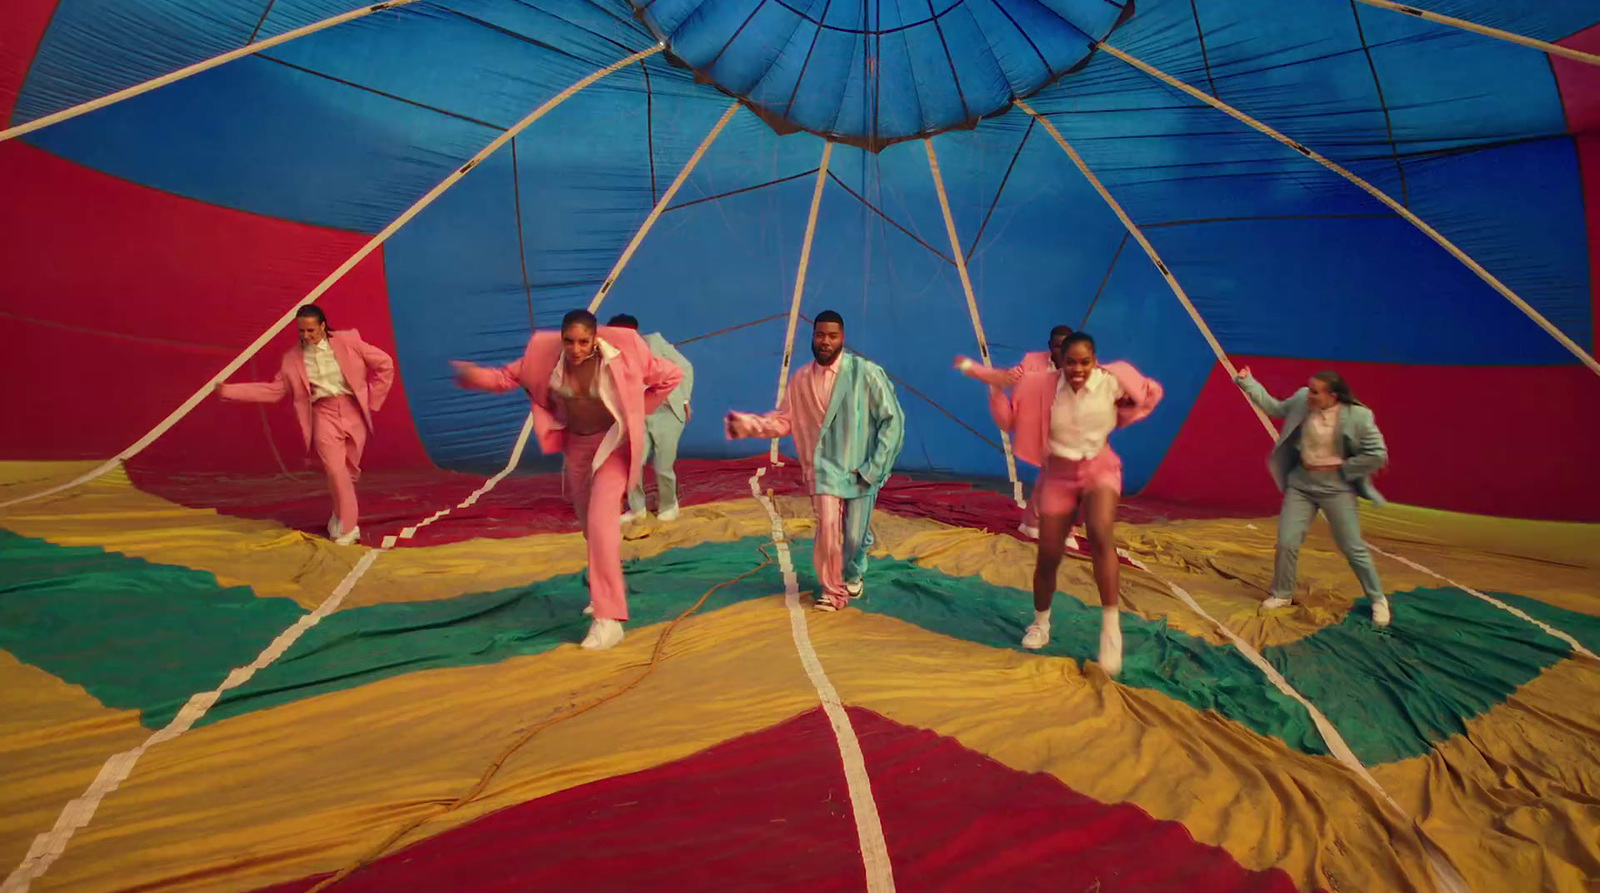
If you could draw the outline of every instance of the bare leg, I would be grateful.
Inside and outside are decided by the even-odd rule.
[[[1102,606],[1114,608],[1119,604],[1120,571],[1114,536],[1114,525],[1119,496],[1114,490],[1104,488],[1091,490],[1083,496],[1085,521],[1096,582]]]
[[[1073,514],[1070,510],[1064,514],[1040,514],[1040,532],[1033,581],[1034,605],[1036,611],[1045,612],[1050,610],[1057,585],[1057,577],[1060,564],[1064,556],[1066,539],[1071,527]]]
[[[1120,672],[1122,661],[1122,645],[1119,604],[1120,572],[1114,536],[1114,524],[1119,495],[1113,488],[1099,486],[1083,496],[1084,511],[1095,577],[1102,605],[1102,627],[1099,645],[1099,663],[1107,674],[1114,677]]]

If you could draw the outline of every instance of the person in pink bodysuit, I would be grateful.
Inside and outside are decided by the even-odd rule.
[[[565,316],[560,333],[538,332],[532,336],[522,358],[501,368],[487,368],[456,361],[457,383],[463,388],[502,392],[521,387],[529,393],[537,441],[545,453],[560,452],[564,458],[565,489],[580,520],[587,546],[593,623],[581,647],[592,650],[605,650],[621,643],[628,612],[620,555],[622,503],[625,493],[641,480],[646,417],[665,401],[681,379],[681,371],[668,361],[655,357],[636,331],[619,327],[599,327],[593,313],[576,309]]]
[[[1108,443],[1111,431],[1149,416],[1162,397],[1162,387],[1123,361],[1099,365],[1091,336],[1080,332],[1067,337],[1055,354],[1057,372],[1029,372],[1014,380],[1010,372],[985,368],[959,356],[955,366],[967,375],[990,384],[990,409],[1000,427],[1012,433],[1017,459],[1042,468],[1037,489],[1040,518],[1040,535],[1033,583],[1035,618],[1023,634],[1022,647],[1035,651],[1050,642],[1050,614],[1060,564],[1073,517],[1081,512],[1086,518],[1096,582],[1103,610],[1098,662],[1110,677],[1120,673],[1122,657],[1119,605],[1120,575],[1114,535],[1115,514],[1122,488],[1122,464]],[[1001,390],[1014,383],[1012,395]]]
[[[372,424],[372,415],[381,408],[394,382],[395,364],[388,353],[362,340],[357,330],[330,330],[323,310],[311,303],[300,308],[295,318],[301,343],[283,355],[278,373],[270,383],[218,383],[216,393],[225,401],[275,403],[290,395],[308,450],[314,447],[324,469],[335,507],[327,528],[330,539],[341,545],[356,545],[360,540],[359,513],[355,486],[360,474],[360,462]]]

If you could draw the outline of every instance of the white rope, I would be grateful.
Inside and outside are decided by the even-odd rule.
[[[1416,17],[1431,22],[1444,25],[1537,49],[1550,55],[1560,56],[1591,65],[1600,65],[1600,56],[1508,31],[1437,13],[1389,0],[1356,0],[1367,5]]]
[[[1,131],[0,143],[120,102],[222,65],[226,63],[338,25],[382,11],[412,4],[419,0],[387,0],[327,18],[258,42],[250,43],[238,48],[115,92]]]
[[[957,232],[931,138],[925,138],[924,142],[930,170],[939,200],[953,256],[964,293],[983,365],[992,369],[990,353],[965,260],[966,253]],[[1009,433],[1002,427],[1000,433],[1010,482],[1012,486],[1014,502],[1020,507],[1025,506],[1022,484],[1018,477],[1015,459]]]
[[[795,335],[818,215],[831,158],[832,142],[826,141],[817,174],[810,206],[788,318],[775,407],[782,404],[792,361]],[[778,465],[778,438],[771,440],[769,461]]]
[[[1404,206],[1369,182],[1309,148],[1215,97],[1189,85],[1108,44],[1100,43],[1099,49],[1133,66],[1143,72],[1211,106],[1296,151],[1356,185],[1412,224],[1446,250],[1542,328],[1595,373],[1600,376],[1600,363],[1507,286],[1448,239]]]
[[[293,320],[300,307],[315,301],[396,232],[475,167],[531,124],[578,92],[607,75],[661,51],[664,45],[657,45],[601,68],[558,93],[487,145],[468,161],[454,171],[365,244],[300,300],[238,355],[162,421],[132,445],[96,468],[67,482],[36,493],[0,502],[0,509],[52,495],[98,478],[144,450],[212,394],[217,384],[227,379]]]
[[[843,768],[863,862],[867,893],[892,893],[895,889],[892,864],[860,744],[847,711],[826,674],[809,636],[805,612],[799,601],[798,578],[781,519],[768,495],[762,495],[759,484],[768,469],[762,466],[749,480],[751,493],[767,512],[785,586],[785,605],[790,619],[792,636],[803,667],[814,687],[834,733]]]
[[[1152,244],[1080,156],[1049,119],[1039,114],[1025,102],[1017,100],[1015,105],[1040,123],[1056,141],[1123,224],[1126,230],[1142,247],[1200,331],[1231,379],[1237,376],[1237,370],[1169,267],[1165,264]],[[1251,407],[1267,432],[1275,438],[1278,433],[1263,411],[1252,403]]]
[[[735,99],[699,145],[686,164],[661,196],[600,287],[588,307],[589,312],[596,313],[620,274],[644,239],[712,144],[740,106],[740,101]]]

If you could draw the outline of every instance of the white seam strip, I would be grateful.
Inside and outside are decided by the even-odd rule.
[[[134,748],[110,757],[83,795],[66,804],[51,831],[38,835],[23,860],[0,887],[0,893],[26,893],[33,879],[41,877],[64,852],[72,836],[88,824],[103,799],[127,779],[141,756],[152,746],[174,739],[189,729],[214,706],[224,692],[240,686],[283,655],[302,635],[336,610],[380,554],[395,547],[398,539],[410,539],[417,531],[454,510],[447,507],[399,534],[386,536],[378,549],[368,549],[323,603],[278,635],[250,664],[232,671],[216,689],[193,695],[168,725]],[[453,508],[468,508],[517,468],[532,429],[531,411],[523,426],[506,467]]]
[[[1448,893],[1471,893],[1471,889],[1453,865],[1431,841],[1414,818],[1407,813],[1378,782],[1354,753],[1328,718],[1310,701],[1297,691],[1279,671],[1269,663],[1259,651],[1224,624],[1205,611],[1187,591],[1162,577],[1123,548],[1117,550],[1132,566],[1148,573],[1167,587],[1180,602],[1217,628],[1249,662],[1262,672],[1279,691],[1299,703],[1305,708],[1332,755],[1364,781],[1401,816],[1410,822],[1419,839],[1440,888]]]
[[[771,502],[760,490],[760,481],[768,469],[761,467],[749,480],[752,495],[765,509],[772,524],[772,540],[777,550],[785,587],[785,603],[788,610],[793,638],[803,666],[818,694],[823,708],[832,726],[842,760],[864,865],[868,893],[892,893],[895,889],[888,849],[859,743],[848,715],[822,667],[809,637],[804,610],[799,603],[798,580],[780,516]]]
[[[1537,627],[1549,635],[1566,643],[1576,655],[1593,660],[1597,659],[1596,655],[1569,634],[1531,616],[1519,609],[1507,603],[1455,581],[1400,555],[1386,551],[1367,541],[1368,547],[1373,551],[1397,561],[1415,570],[1426,574],[1468,594],[1486,602]]]

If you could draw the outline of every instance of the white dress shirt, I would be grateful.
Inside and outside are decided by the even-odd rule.
[[[1052,456],[1074,461],[1092,459],[1103,449],[1117,422],[1116,402],[1124,395],[1115,377],[1096,366],[1090,373],[1082,389],[1074,392],[1065,373],[1060,374],[1051,412],[1049,449]]]
[[[353,394],[338,363],[329,339],[325,337],[312,348],[303,349],[305,367],[312,394],[313,401],[331,397],[344,396]]]

